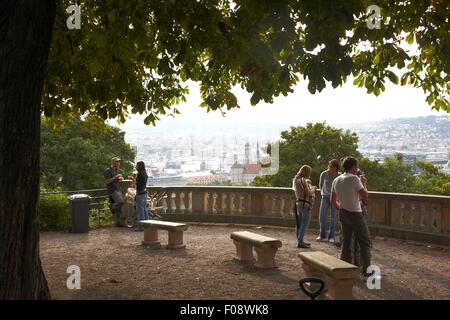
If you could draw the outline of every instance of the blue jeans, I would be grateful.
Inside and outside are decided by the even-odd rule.
[[[297,207],[297,220],[296,218],[297,224],[297,238],[299,246],[304,244],[304,240],[303,240],[305,232],[309,225],[311,217],[311,208],[302,208],[302,204],[298,202]]]
[[[333,207],[331,203],[331,196],[326,195],[328,196],[322,196],[320,207],[319,223],[320,225],[320,237],[324,239],[327,238],[326,225],[326,219],[328,208],[330,208],[330,225],[328,238],[330,239],[334,239],[335,238],[336,216],[336,211]]]
[[[149,219],[149,215],[147,205],[147,193],[143,193],[145,194],[140,194],[136,195],[136,206],[138,217],[137,216],[138,221],[147,220]]]

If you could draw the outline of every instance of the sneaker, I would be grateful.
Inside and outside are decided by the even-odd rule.
[[[309,249],[312,247],[310,245],[304,244],[299,244],[298,243],[297,248],[302,248]]]
[[[336,243],[335,239],[334,238],[330,238],[328,241],[331,243]]]
[[[342,242],[340,241],[336,241],[335,240],[334,245],[340,248],[342,246]]]
[[[316,239],[317,242],[327,242],[327,239],[325,238],[320,237],[322,236],[318,236]]]

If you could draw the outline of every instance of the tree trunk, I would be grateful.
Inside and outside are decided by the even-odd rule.
[[[39,257],[39,236],[37,210],[37,204],[39,193],[40,104],[54,20],[56,13],[56,0],[0,0],[0,7],[0,299],[49,299],[50,295]]]

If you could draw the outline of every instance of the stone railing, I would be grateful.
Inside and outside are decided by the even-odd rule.
[[[225,187],[203,186],[186,186],[182,187],[165,187],[167,197],[160,200],[158,205],[162,207],[162,213],[165,219],[180,221],[266,225],[285,226],[290,227],[295,226],[295,217],[293,213],[293,208],[295,199],[293,191],[288,188]],[[422,241],[446,245],[450,245],[450,197],[375,192],[371,192],[369,196],[369,224],[372,235],[387,236],[401,239]],[[320,194],[318,194],[312,213],[311,228],[318,228],[318,214],[320,202]],[[148,187],[150,196],[161,188],[155,187]]]

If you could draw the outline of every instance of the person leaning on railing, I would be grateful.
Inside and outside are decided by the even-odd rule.
[[[138,221],[148,220],[149,216],[147,204],[147,187],[146,189],[147,184],[148,176],[146,172],[145,164],[143,161],[139,161],[136,165],[137,174],[136,179],[136,208],[138,215]],[[143,228],[139,226],[136,230],[139,231],[143,231]]]
[[[117,227],[123,227],[121,219],[121,210],[124,203],[124,198],[123,198],[119,184],[119,181],[123,180],[123,176],[117,170],[120,164],[121,158],[115,157],[111,159],[111,164],[110,168],[106,169],[104,173],[105,183],[107,187],[107,192],[109,196],[113,201],[111,205],[111,210],[115,217],[115,223]]]

